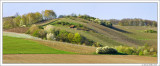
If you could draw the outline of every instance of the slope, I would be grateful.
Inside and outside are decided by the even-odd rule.
[[[113,29],[106,27],[103,26],[95,23],[91,22],[90,21],[79,18],[73,18],[75,19],[71,18],[73,19],[69,18],[60,18],[56,19],[52,19],[55,21],[51,21],[40,26],[44,26],[50,24],[51,24],[58,21],[60,22],[64,22],[75,23],[81,24],[86,27],[94,31],[87,31],[75,29],[69,28],[69,26],[64,25],[53,25],[55,26],[56,26],[57,29],[60,29],[68,31],[73,33],[77,32],[81,34],[83,36],[87,37],[87,38],[95,41],[98,42],[102,43],[105,46],[116,46],[121,45],[134,46],[138,46],[142,44],[144,44],[138,40],[137,40],[133,38],[131,38],[127,36],[123,35],[123,33]]]

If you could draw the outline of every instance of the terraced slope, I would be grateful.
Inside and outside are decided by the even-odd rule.
[[[95,23],[89,21],[84,19],[78,18],[70,19],[72,18],[61,18],[57,19],[54,19],[45,23],[46,24],[37,24],[43,26],[54,23],[54,22],[59,21],[65,22],[76,23],[81,24],[86,27],[91,29],[95,32],[88,31],[80,30],[69,28],[69,26],[61,25],[53,25],[56,26],[57,29],[60,29],[68,31],[73,33],[77,32],[81,34],[83,36],[87,37],[87,38],[95,41],[98,42],[102,43],[105,46],[114,46],[121,45],[134,46],[138,46],[144,44],[144,43],[131,37],[124,35],[124,33],[116,30],[114,29],[109,28]],[[131,32],[130,34],[132,34]]]

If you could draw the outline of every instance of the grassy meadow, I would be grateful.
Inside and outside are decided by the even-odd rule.
[[[3,54],[75,54],[77,53],[70,52],[59,50],[52,48],[51,48],[47,46],[42,45],[37,42],[34,41],[21,38],[14,37],[4,36],[3,37]]]

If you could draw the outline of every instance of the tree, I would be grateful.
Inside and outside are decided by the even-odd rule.
[[[52,10],[45,10],[43,14],[44,14],[45,21],[46,20],[55,19],[57,17],[56,13]]]
[[[17,17],[13,19],[14,25],[15,26],[19,26],[20,24],[21,16],[17,16]]]
[[[69,32],[68,37],[69,42],[73,42],[72,41],[74,37],[74,34],[70,33]]]
[[[59,17],[57,18],[62,18],[66,16],[64,15],[59,15]]]
[[[14,24],[13,19],[15,18],[3,18],[3,22],[1,23],[3,23],[3,27],[4,29],[13,28],[14,26]]]
[[[38,12],[35,13],[35,17],[36,19],[34,20],[38,20],[36,22],[42,21],[42,14]]]
[[[25,16],[27,16],[27,24],[30,25],[36,22],[35,20],[35,16],[34,13],[29,13]]]
[[[101,20],[97,18],[94,20],[94,21],[99,24],[101,24]]]
[[[20,22],[20,26],[26,25],[27,20],[26,19],[26,15],[22,15]]]
[[[82,42],[81,41],[81,37],[79,33],[75,33],[73,40],[73,42],[78,43]]]

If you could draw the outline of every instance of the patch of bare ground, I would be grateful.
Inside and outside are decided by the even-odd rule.
[[[5,29],[3,30],[7,32],[13,32],[20,33],[24,33],[30,28],[28,27],[17,27],[17,28]]]
[[[3,55],[3,63],[157,63],[157,57],[151,57],[143,56],[127,55],[84,55],[68,54],[5,54],[7,55]]]

